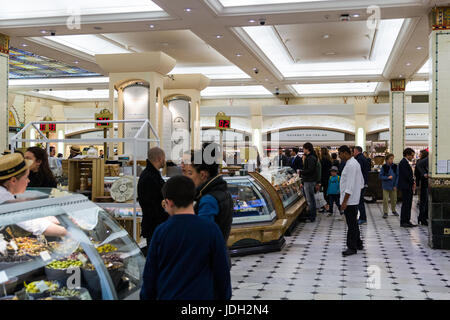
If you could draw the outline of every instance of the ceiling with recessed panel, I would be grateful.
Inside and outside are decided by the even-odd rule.
[[[288,54],[294,62],[303,62],[307,63],[339,61],[363,61],[370,58],[374,41],[375,29],[370,30],[365,21],[354,21],[356,22],[343,23],[339,22],[324,24],[319,23],[290,25],[278,25],[274,27],[274,32],[278,36],[280,41],[285,47]]]
[[[107,90],[107,73],[95,63],[95,54],[155,51],[163,51],[178,62],[170,74],[202,73],[211,79],[210,86],[201,93],[205,97],[268,97],[279,91],[278,97],[289,97],[339,95],[379,95],[388,93],[390,79],[405,78],[412,83],[406,88],[413,92],[421,92],[428,87],[428,14],[433,6],[447,5],[448,0],[218,0],[111,0],[81,1],[23,0],[17,3],[9,2],[3,5],[0,14],[0,33],[9,34],[13,48],[25,48],[30,53],[59,62],[67,76],[86,73],[98,76],[92,81],[62,84],[55,84],[44,78],[58,78],[66,75],[49,70],[45,76],[31,65],[22,64],[22,73],[19,77],[20,61],[13,60],[11,89],[18,88],[32,90],[33,86],[40,89],[78,89],[77,98],[83,87],[96,89],[88,94],[91,98],[97,90]],[[27,82],[26,78],[35,78],[37,82]]]

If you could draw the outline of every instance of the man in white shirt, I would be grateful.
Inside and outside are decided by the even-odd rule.
[[[358,209],[361,191],[364,187],[364,180],[359,163],[352,155],[349,147],[345,145],[338,148],[339,157],[342,161],[346,161],[346,164],[342,173],[340,181],[340,199],[341,207],[345,215],[348,228],[347,235],[347,250],[341,253],[345,256],[353,255],[357,253],[357,250],[363,250],[363,244],[360,235],[360,231],[357,219]]]

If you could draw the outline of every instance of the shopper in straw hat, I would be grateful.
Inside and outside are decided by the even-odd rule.
[[[15,195],[24,193],[27,187],[29,180],[28,181],[29,169],[34,161],[24,159],[22,155],[18,153],[12,153],[14,154],[5,155],[0,157],[0,204],[1,204],[7,201],[15,200]],[[35,235],[39,235],[43,234],[49,236],[65,236],[67,232],[65,228],[58,225],[59,223],[57,219],[53,217],[45,217],[17,223],[19,227]]]

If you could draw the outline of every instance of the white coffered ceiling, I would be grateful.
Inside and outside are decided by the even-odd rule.
[[[77,1],[77,6],[70,0],[46,1],[23,0],[19,3],[4,4],[0,13],[0,32],[12,36],[11,45],[41,55],[108,76],[95,63],[94,55],[100,53],[163,51],[178,61],[171,74],[202,73],[212,79],[210,86],[202,92],[203,97],[248,96],[267,96],[279,89],[280,96],[375,94],[385,93],[389,79],[403,77],[409,80],[425,81],[428,77],[428,13],[433,6],[446,5],[450,0],[358,0],[191,0],[115,0]],[[43,80],[36,83],[11,82],[12,88],[66,89],[87,87],[106,90],[108,82],[95,80],[90,83],[51,84]],[[414,92],[424,90],[424,82],[409,85]],[[376,13],[381,17],[377,30],[371,27]],[[79,27],[73,25],[76,20],[71,15],[80,12]],[[350,21],[340,21],[341,14],[349,14]]]

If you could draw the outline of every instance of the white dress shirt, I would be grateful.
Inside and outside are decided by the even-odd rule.
[[[49,217],[47,218],[39,218],[22,222],[16,223],[19,227],[35,235],[39,235],[43,234],[48,227],[52,224],[50,218],[54,217]],[[14,195],[10,193],[7,189],[0,185],[0,204],[11,200],[15,200]]]
[[[342,204],[344,200],[345,194],[351,194],[347,202],[347,205],[358,205],[360,201],[361,189],[365,188],[364,187],[364,179],[361,170],[361,168],[357,160],[353,157],[346,162],[346,163],[340,179],[340,203]]]

